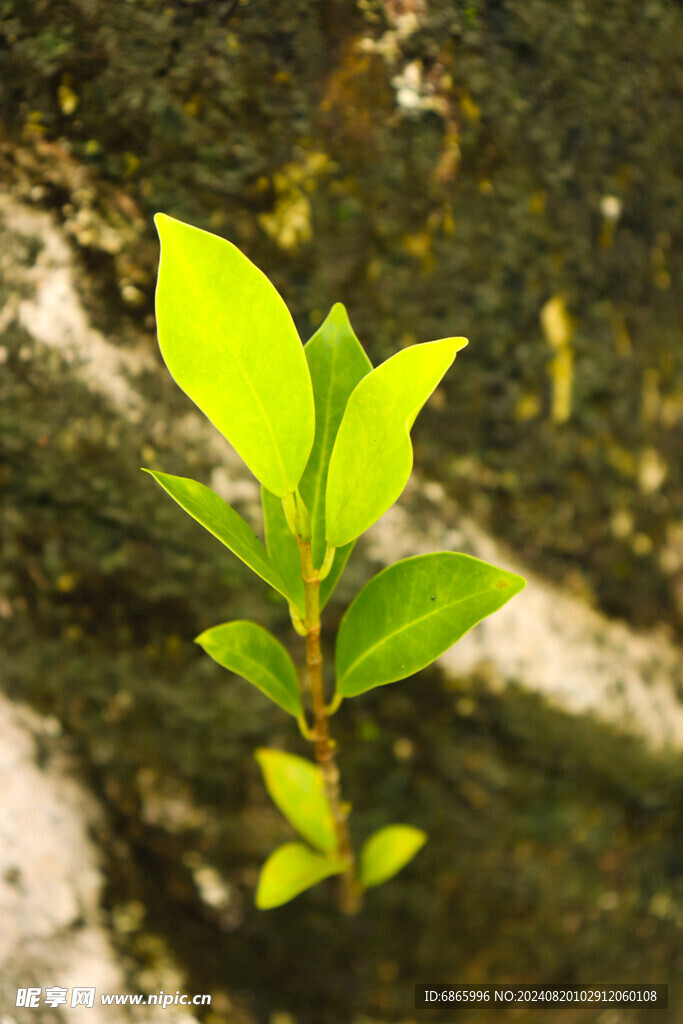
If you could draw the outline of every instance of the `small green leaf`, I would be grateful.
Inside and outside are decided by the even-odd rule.
[[[324,879],[333,875],[343,873],[346,868],[345,862],[339,858],[322,856],[301,843],[293,842],[282,845],[272,853],[263,866],[259,879],[255,900],[256,906],[260,909],[270,909],[285,904],[307,889]]]
[[[167,367],[178,384],[231,443],[260,482],[279,497],[295,490],[308,460],[314,436],[314,407],[311,380],[300,339],[285,303],[268,278],[229,241],[159,213],[155,219],[161,243],[161,258],[156,296],[156,312],[160,347]]]
[[[399,497],[410,475],[413,458],[410,431],[418,413],[453,361],[457,352],[468,343],[462,338],[449,338],[407,348],[393,356],[362,379],[350,396],[336,439],[330,460],[326,492],[326,538],[331,546],[340,547],[354,540],[374,523]]]
[[[339,629],[336,648],[337,689],[345,697],[355,696],[375,687],[402,679],[424,668],[450,647],[482,619],[499,609],[526,585],[523,578],[465,554],[442,552],[411,557],[395,563],[370,580],[348,608]]]
[[[356,386],[372,369],[372,365],[351,327],[345,307],[340,303],[336,303],[319,329],[309,340],[304,349],[310,371],[314,394],[316,427],[314,443],[299,488],[310,514],[312,530],[312,551],[314,564],[319,568],[326,552],[325,519],[325,496],[329,461],[340,424],[350,396]]]
[[[402,870],[425,844],[427,840],[426,832],[409,825],[395,824],[383,828],[374,833],[365,843],[360,853],[359,863],[361,884],[366,888],[382,884]]]
[[[145,469],[160,485],[186,512],[226,546],[251,569],[287,599],[296,603],[296,596],[290,590],[263,545],[249,526],[234,509],[208,487],[191,479]]]
[[[267,550],[272,560],[285,582],[302,617],[305,615],[305,599],[301,571],[301,561],[297,543],[287,524],[281,500],[262,487],[262,500]],[[323,609],[337,584],[342,574],[354,545],[354,542],[336,550],[332,567],[327,577],[321,582],[319,596],[320,609]]]
[[[336,549],[333,562],[332,567],[328,575],[320,582],[320,593],[319,598],[321,611],[324,608],[342,575],[354,546],[356,542],[352,542],[340,548]]]
[[[305,838],[324,853],[334,853],[338,847],[334,819],[324,791],[323,779],[319,768],[308,760],[282,751],[260,748],[255,755],[261,769],[266,787],[274,802],[293,827]]]
[[[287,523],[281,499],[272,494],[266,489],[262,487],[261,492],[267,550],[272,560],[286,584],[289,591],[295,598],[294,602],[303,617],[305,608],[305,599],[303,583],[301,576],[301,561],[297,542]]]
[[[250,621],[238,620],[208,629],[198,636],[195,641],[217,662],[230,671],[241,675],[287,712],[295,717],[303,713],[295,668],[290,655],[281,643],[266,629]]]

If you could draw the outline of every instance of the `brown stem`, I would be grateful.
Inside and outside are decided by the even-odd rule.
[[[344,913],[353,914],[359,912],[361,901],[361,890],[356,878],[355,859],[348,828],[348,812],[341,799],[339,770],[335,758],[335,744],[329,734],[329,722],[325,701],[322,666],[323,662],[320,641],[319,588],[320,580],[312,559],[311,542],[298,540],[306,604],[306,615],[305,619],[307,662],[311,691],[311,698],[314,722],[313,739],[316,759],[322,773],[326,795],[332,811],[336,829],[339,853],[348,863],[348,870],[341,876],[340,907]]]

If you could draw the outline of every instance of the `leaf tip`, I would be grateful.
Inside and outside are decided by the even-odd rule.
[[[427,843],[428,839],[428,833],[421,829],[415,827],[415,832],[416,842],[419,842],[416,852],[420,849]]]
[[[164,476],[167,476],[163,472],[156,470],[150,469],[146,467],[140,467],[140,470],[153,478],[160,486],[165,487],[163,480]]]
[[[462,337],[451,337],[453,338],[444,339],[451,343],[453,353],[454,357],[463,349],[469,344],[469,339]]]
[[[437,346],[441,346],[447,348],[452,354],[453,358],[463,349],[469,344],[469,339],[462,337],[445,337],[426,344],[431,344]]]
[[[511,585],[513,586],[515,595],[525,589],[527,585],[527,579],[519,574],[510,574],[511,578]]]
[[[262,771],[264,770],[264,763],[268,761],[268,756],[271,752],[268,748],[262,747],[258,747],[254,753],[254,757]]]
[[[160,237],[163,229],[167,223],[173,220],[170,216],[162,212],[158,212],[154,214],[153,220],[158,233]]]
[[[329,319],[340,319],[348,322],[348,313],[344,304],[338,301],[333,304],[328,315]]]
[[[153,218],[163,253],[163,249],[165,241],[172,242],[173,234],[187,237],[196,233],[205,234],[209,234],[203,230],[162,212],[157,212]]]
[[[412,853],[411,858],[415,856],[426,844],[428,840],[428,833],[424,830],[415,826],[409,825],[401,826],[405,831],[406,836],[410,835]]]

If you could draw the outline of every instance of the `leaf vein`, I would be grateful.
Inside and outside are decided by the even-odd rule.
[[[397,636],[422,622],[439,615],[464,602],[488,593],[494,588],[488,587],[482,590],[472,593],[434,609],[386,634],[379,640],[366,649],[356,660],[352,662],[344,672],[342,679],[345,679],[355,671],[357,666]]]

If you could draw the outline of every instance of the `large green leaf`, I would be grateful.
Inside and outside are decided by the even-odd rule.
[[[359,860],[360,881],[364,888],[380,885],[402,870],[425,844],[427,836],[424,831],[409,825],[394,824],[380,829],[369,838],[361,849]]]
[[[307,889],[313,886],[325,878],[346,871],[346,863],[338,857],[322,856],[301,843],[294,842],[285,844],[274,851],[266,861],[261,871],[255,898],[256,906],[260,909],[269,909],[285,904]]]
[[[266,787],[274,802],[296,830],[305,838],[324,853],[334,853],[337,848],[337,838],[333,815],[325,794],[322,776],[319,768],[308,760],[282,751],[260,748],[255,755],[261,769]]]
[[[230,242],[160,213],[155,218],[161,242],[161,258],[156,296],[156,316],[162,355],[174,379],[231,443],[260,482],[279,497],[295,490],[305,467],[314,438],[314,405],[309,371],[299,336],[284,301],[265,275]]]
[[[192,517],[226,546],[257,574],[287,599],[296,602],[296,595],[291,592],[263,545],[248,524],[218,495],[207,486],[191,479],[145,469],[171,497]]]
[[[453,361],[457,352],[468,343],[462,338],[450,338],[407,348],[393,356],[362,379],[350,396],[334,445],[329,466],[326,494],[326,538],[330,546],[339,547],[355,539],[372,525],[399,497],[410,475],[413,457],[410,431],[418,413]]]
[[[267,549],[272,560],[285,582],[302,617],[305,613],[305,601],[303,585],[301,577],[301,562],[297,543],[287,524],[281,500],[262,487],[262,499]],[[319,598],[320,609],[324,608],[342,574],[354,545],[354,541],[336,550],[331,570],[320,585]]]
[[[336,303],[321,326],[307,343],[304,349],[310,371],[314,394],[316,427],[314,443],[299,488],[310,515],[312,531],[312,549],[314,565],[320,567],[326,552],[325,523],[325,498],[329,461],[340,424],[350,396],[356,386],[373,368],[351,326],[345,307],[340,303]]]
[[[524,578],[464,554],[441,552],[412,557],[398,562],[384,570],[368,582],[349,607],[339,628],[336,651],[337,689],[345,697],[355,696],[375,687],[402,679],[424,668],[450,647],[478,622],[501,607],[525,586]]]
[[[225,668],[241,675],[287,712],[295,717],[303,714],[295,667],[289,654],[282,644],[267,630],[261,626],[245,620],[238,620],[208,629],[198,636],[195,641],[216,661]]]

